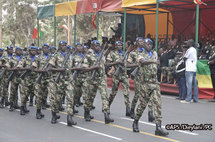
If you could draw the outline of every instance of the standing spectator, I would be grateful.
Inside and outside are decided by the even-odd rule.
[[[197,62],[197,53],[195,48],[194,47],[195,44],[193,40],[191,39],[187,41],[186,40],[184,48],[187,48],[187,50],[184,56],[185,64],[185,72],[186,82],[187,92],[187,96],[185,100],[181,101],[183,103],[190,103],[192,98],[192,87],[194,90],[194,95],[193,100],[194,102],[198,102],[198,89],[196,75],[197,66],[196,68]]]
[[[182,52],[180,52],[176,53],[181,55],[180,56],[177,66],[176,64],[176,74],[177,82],[179,90],[179,98],[177,99],[184,100],[185,100],[187,91],[186,87],[185,72],[185,64],[182,54]]]
[[[215,45],[214,47],[213,45],[212,49],[211,53],[212,52],[210,57],[209,58],[209,62],[208,63],[210,67],[211,75],[212,82],[214,93],[214,97],[213,101],[215,102]]]

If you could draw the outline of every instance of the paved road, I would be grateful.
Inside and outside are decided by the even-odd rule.
[[[79,113],[75,116],[74,120],[77,121],[78,125],[71,127],[66,126],[66,112],[60,112],[61,118],[58,124],[54,125],[50,123],[51,115],[50,110],[44,110],[45,118],[41,120],[37,120],[35,117],[35,107],[30,107],[30,113],[24,116],[19,116],[19,111],[9,112],[9,108],[0,109],[0,142],[72,142],[115,142],[119,141],[128,142],[141,142],[145,141],[150,142],[180,141],[189,142],[215,142],[215,103],[210,103],[206,100],[202,100],[198,103],[186,104],[181,103],[172,96],[162,95],[162,105],[163,109],[162,113],[163,119],[163,127],[167,124],[181,124],[185,123],[190,125],[195,124],[206,124],[211,123],[213,126],[211,131],[175,131],[171,130],[169,131],[170,135],[167,137],[154,136],[155,125],[152,123],[148,123],[147,118],[147,111],[144,112],[139,125],[141,132],[139,133],[133,133],[131,128],[132,124],[132,120],[125,116],[125,106],[123,102],[124,99],[121,90],[116,97],[111,108],[111,116],[115,121],[114,123],[107,125],[104,124],[104,117],[101,111],[101,98],[98,93],[94,104],[97,108],[90,113],[96,118],[90,122],[86,122],[83,118],[83,107],[78,107]],[[131,96],[133,97],[133,92],[131,92]]]

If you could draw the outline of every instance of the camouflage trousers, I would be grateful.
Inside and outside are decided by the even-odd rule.
[[[60,106],[59,107],[60,102],[59,102],[61,98],[60,94],[58,94],[57,90],[58,92],[58,89],[57,84],[54,79],[55,78],[53,78],[49,80],[48,87],[48,95],[50,98],[50,103],[51,111],[57,113],[59,112],[59,108]]]
[[[41,84],[36,83],[35,86],[35,88],[34,93],[36,97],[36,105],[37,109],[41,109],[42,107],[43,101],[46,101],[48,93],[48,82],[44,81],[41,81]]]
[[[141,95],[139,96],[140,104],[139,104],[137,109],[136,111],[135,120],[139,120],[142,115],[142,114],[146,107],[149,102],[149,101],[151,97],[152,102],[153,102],[155,119],[155,123],[161,123],[162,119],[161,114],[161,99],[160,88],[159,84],[144,83],[142,88],[141,89]]]
[[[112,92],[109,97],[109,103],[111,104],[109,104],[110,106],[113,101],[117,93],[119,85],[121,84],[119,83],[122,83],[122,87],[125,101],[125,106],[129,108],[130,108],[129,92],[129,84],[128,77],[129,76],[125,75],[120,77],[115,77],[115,76],[113,77]]]
[[[135,84],[135,88],[134,89],[135,93],[131,104],[131,109],[135,109],[136,105],[140,95],[141,95],[141,88],[142,86],[140,82],[139,78],[135,78],[134,82]],[[148,105],[148,111],[153,111],[152,100],[153,99],[150,99]]]
[[[82,94],[83,97],[83,101],[84,99],[83,105],[84,109],[90,111],[89,93],[89,84],[87,79],[83,78],[77,78],[77,79],[72,81],[72,85],[73,87],[72,92],[74,95],[74,104],[77,104]]]
[[[30,94],[34,94],[35,86],[35,84],[33,83],[29,83],[28,80],[22,80],[20,84],[20,88],[21,100],[21,106],[25,106],[27,102],[28,97]]]
[[[63,95],[65,95],[66,99],[66,103],[67,113],[69,115],[73,115],[74,99],[74,93],[71,91],[74,90],[72,85],[70,81],[61,80],[57,85],[57,93],[60,97],[59,103],[61,103]]]
[[[16,77],[13,81],[11,81],[10,96],[9,101],[12,102],[18,101],[18,89],[20,82]]]
[[[8,95],[9,95],[8,91],[9,83],[8,78],[9,77],[5,76],[1,79],[0,92],[0,97],[5,98],[3,99],[8,99]]]
[[[107,90],[107,83],[106,79],[107,81],[106,77],[100,77],[95,80],[93,81],[90,81],[89,86],[89,92],[90,96],[89,94],[90,109],[92,109],[94,100],[97,92],[97,89],[101,95],[102,103],[102,109],[104,113],[108,113],[110,111],[109,108],[109,104]]]

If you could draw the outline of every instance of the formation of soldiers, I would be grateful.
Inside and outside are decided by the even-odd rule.
[[[91,47],[83,46],[80,42],[76,43],[76,47],[72,47],[68,46],[66,41],[60,41],[57,50],[55,47],[51,47],[47,44],[43,44],[42,48],[42,52],[34,46],[30,46],[27,54],[23,55],[23,49],[19,47],[15,47],[15,54],[12,46],[7,47],[7,52],[0,48],[0,79],[1,94],[0,107],[3,108],[9,105],[9,111],[19,108],[18,103],[18,88],[20,88],[21,102],[20,111],[20,115],[24,115],[30,111],[27,108],[27,103],[29,100],[29,106],[33,106],[33,99],[35,95],[36,110],[36,119],[42,119],[45,115],[40,111],[44,108],[48,107],[47,101],[47,97],[49,97],[52,116],[51,123],[55,124],[60,117],[60,116],[56,114],[63,110],[62,103],[63,98],[66,98],[67,122],[68,126],[76,125],[76,123],[73,119],[73,115],[79,112],[75,109],[75,105],[80,104],[80,98],[83,97],[84,118],[86,121],[90,121],[95,118],[89,112],[94,109],[93,103],[98,90],[102,100],[102,111],[104,114],[105,125],[115,121],[110,118],[110,107],[118,91],[119,84],[122,83],[124,97],[125,101],[126,111],[125,115],[134,119],[133,126],[133,131],[139,133],[138,122],[147,105],[149,106],[149,110],[148,114],[150,122],[155,122],[156,126],[155,135],[165,136],[169,134],[161,127],[161,103],[160,86],[157,80],[157,64],[159,64],[157,54],[153,49],[153,42],[149,39],[143,39],[142,37],[138,37],[136,41],[137,49],[130,52],[130,47],[123,53],[123,44],[120,40],[115,42],[115,50],[113,50],[108,53],[109,45],[105,44],[101,45],[99,41],[95,40],[91,42]],[[127,72],[127,68],[134,68],[132,74],[135,81],[135,94],[131,104],[129,100],[129,84]],[[107,73],[113,77],[112,91],[109,96],[107,92],[107,83],[106,68],[110,69]],[[10,91],[10,96],[8,99],[8,89],[9,83],[11,84]],[[135,108],[139,99],[139,103],[135,113]]]

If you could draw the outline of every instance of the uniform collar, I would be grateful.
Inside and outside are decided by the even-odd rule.
[[[61,50],[61,54],[64,58],[66,56],[66,52],[62,52]]]
[[[122,50],[118,50],[118,52],[120,55],[121,57],[122,55]]]
[[[36,57],[37,56],[30,56],[31,60],[34,61]]]
[[[99,52],[99,51],[94,51],[94,52],[98,57],[100,53]]]
[[[82,53],[78,53],[77,55],[82,58],[83,54]]]
[[[22,56],[20,56],[16,55],[16,58],[20,61]]]

